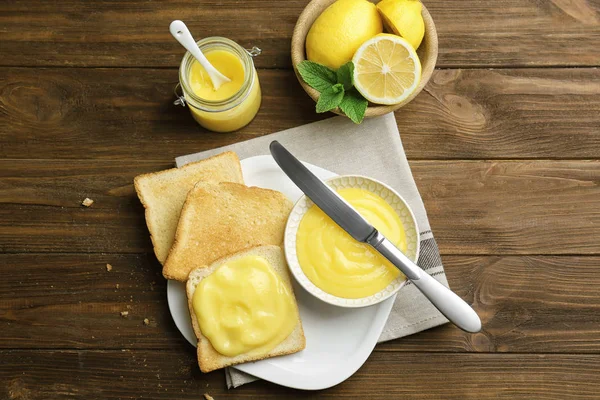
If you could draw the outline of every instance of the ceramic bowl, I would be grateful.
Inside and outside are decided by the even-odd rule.
[[[414,93],[413,93],[401,103],[392,105],[383,105],[369,104],[365,114],[365,118],[383,115],[396,110],[407,104],[415,98],[422,90],[428,82],[432,75],[436,64],[438,53],[438,38],[436,28],[432,18],[424,4],[422,10],[422,14],[425,26],[424,38],[417,51],[422,67],[422,74],[420,83]],[[305,46],[305,39],[312,25],[319,15],[329,6],[335,2],[335,0],[312,0],[304,9],[298,19],[293,32],[291,47],[291,54],[292,62],[296,76],[301,85],[308,95],[316,102],[319,96],[319,92],[307,85],[300,76],[297,70],[297,65],[306,59]],[[341,109],[337,108],[331,111],[339,115],[344,115]]]
[[[313,203],[307,196],[303,195],[295,204],[289,216],[285,230],[284,243],[285,255],[292,274],[302,287],[314,296],[327,303],[341,307],[356,308],[370,306],[382,302],[397,293],[406,283],[405,277],[401,275],[393,281],[385,288],[376,294],[363,298],[351,299],[334,296],[324,291],[311,282],[304,273],[298,261],[296,249],[296,238],[299,225],[301,220]],[[376,194],[385,200],[399,216],[406,232],[407,248],[406,256],[414,262],[418,259],[420,247],[419,232],[414,215],[407,203],[397,192],[383,183],[371,178],[357,175],[347,175],[336,177],[326,180],[327,184],[336,190],[344,188],[361,188]]]

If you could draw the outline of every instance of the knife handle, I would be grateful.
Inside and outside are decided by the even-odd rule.
[[[480,318],[474,310],[463,300],[456,294],[428,274],[407,257],[391,242],[377,231],[366,241],[408,277],[413,283],[430,301],[447,319],[463,330],[468,332],[475,333],[480,331],[482,327]]]

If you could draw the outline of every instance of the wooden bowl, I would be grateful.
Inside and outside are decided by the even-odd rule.
[[[434,70],[438,53],[438,39],[435,25],[431,16],[423,4],[422,13],[425,26],[425,31],[423,40],[417,51],[422,67],[422,74],[420,83],[415,92],[399,104],[389,105],[380,105],[370,104],[366,110],[365,117],[373,117],[383,115],[395,111],[408,103],[419,94],[428,82]],[[306,59],[305,50],[305,41],[309,30],[316,19],[325,9],[337,0],[312,0],[304,9],[298,19],[293,32],[291,47],[291,56],[294,70],[297,78],[301,85],[309,96],[316,102],[319,96],[319,92],[307,85],[299,74],[297,69],[297,65]],[[338,107],[331,111],[339,115],[345,115]]]

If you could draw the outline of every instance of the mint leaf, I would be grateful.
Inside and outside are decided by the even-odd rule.
[[[336,71],[317,63],[306,60],[297,65],[298,72],[305,82],[310,86],[320,92],[320,95],[316,105],[316,109],[317,113],[323,113],[334,109],[339,106],[340,108],[353,122],[358,124],[362,122],[369,102],[353,87],[353,80],[354,64],[350,61],[343,65]]]
[[[355,89],[350,90],[345,92],[345,94],[342,100],[339,105],[340,108],[353,122],[357,124],[361,123],[363,119],[368,105],[368,101]]]
[[[306,60],[298,64],[297,67],[299,73],[303,79],[307,84],[321,93],[337,83],[337,77],[334,71],[323,65]]]
[[[337,82],[343,85],[345,90],[350,90],[353,86],[353,76],[354,66],[352,60],[343,65],[338,69],[336,74],[337,76]]]
[[[321,113],[329,111],[334,109],[339,106],[345,94],[344,89],[342,84],[336,84],[324,90],[320,95],[316,105],[316,112]]]

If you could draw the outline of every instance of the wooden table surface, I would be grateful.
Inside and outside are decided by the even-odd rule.
[[[0,336],[0,399],[199,399],[204,392],[220,399],[340,398],[349,399],[427,398],[600,399],[600,69],[600,0],[428,0],[426,4],[438,26],[440,51],[437,68],[425,91],[395,115],[406,151],[440,248],[451,287],[476,308],[483,321],[483,332],[471,335],[447,325],[377,346],[370,358],[354,376],[332,389],[316,392],[293,391],[263,381],[227,391],[222,370],[202,375],[196,363],[194,350],[177,331],[167,310],[165,281],[153,256],[142,210],[131,183],[135,175],[171,167],[176,156],[240,141],[332,116],[315,114],[314,105],[300,87],[291,69],[290,40],[295,21],[308,1],[232,0],[122,0],[0,1]],[[251,125],[234,134],[211,134],[198,127],[185,109],[171,105],[182,50],[167,31],[172,19],[184,19],[197,37],[221,35],[265,51],[256,61],[263,90],[263,106]],[[79,205],[86,196],[96,201],[90,209]]]

